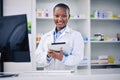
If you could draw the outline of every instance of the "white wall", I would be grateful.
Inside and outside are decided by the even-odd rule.
[[[32,0],[2,0],[4,1],[3,4],[3,11],[4,9],[3,14],[4,16],[11,15],[26,14],[27,14],[28,21],[31,21],[32,19],[31,20],[32,16],[31,18],[32,12],[31,6],[32,8],[31,4],[32,6]],[[28,63],[26,62],[24,63],[20,62],[22,63],[9,62],[5,62],[4,65],[4,71],[7,72],[21,72],[25,71],[23,72],[27,71],[31,71],[32,69],[32,62]]]
[[[31,8],[32,0],[3,0],[4,2],[3,7],[4,5],[3,9],[4,8],[3,14],[6,15],[10,15],[23,14],[27,14],[28,20],[31,20],[31,13],[32,15]]]

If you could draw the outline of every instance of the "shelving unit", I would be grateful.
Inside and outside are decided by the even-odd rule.
[[[120,1],[118,0],[110,0],[112,1],[106,0],[67,0],[34,0],[33,3],[32,8],[33,6],[33,21],[32,26],[34,26],[34,29],[32,29],[33,36],[34,40],[36,40],[36,36],[38,33],[42,33],[43,34],[51,30],[55,26],[53,21],[52,18],[52,13],[54,5],[55,5],[62,2],[68,4],[70,8],[71,12],[71,16],[72,16],[69,21],[68,26],[82,33],[83,38],[86,37],[88,38],[88,41],[85,41],[85,52],[84,54],[87,59],[87,63],[78,65],[79,70],[84,72],[86,74],[96,74],[97,72],[94,71],[98,70],[97,71],[101,70],[98,74],[103,73],[105,72],[107,74],[106,70],[108,69],[103,67],[102,68],[102,70],[100,69],[98,69],[98,66],[106,66],[108,65],[110,66],[109,64],[91,64],[92,59],[93,60],[97,60],[99,56],[105,55],[106,56],[114,56],[114,58],[115,62],[119,62],[120,50],[120,41],[117,41],[116,38],[116,34],[119,33],[120,33],[120,18],[113,17],[111,16],[110,18],[111,13],[117,15],[119,14],[120,16],[120,11],[119,9],[120,5]],[[109,37],[109,40],[103,41],[91,41],[91,40],[94,36],[95,33],[101,33],[105,36]],[[101,11],[107,14],[102,18],[100,17],[96,18],[95,15],[94,15],[96,10],[99,11]],[[49,15],[48,17],[42,16],[38,16],[38,10],[41,10],[45,12],[45,10],[48,10]],[[114,73],[120,73],[120,72],[116,71],[116,68],[113,68],[111,67],[111,70],[115,70]],[[34,41],[34,51],[36,48],[36,41]],[[116,64],[116,63],[111,65],[112,66],[116,65]],[[93,16],[91,17],[90,18],[91,13]],[[117,70],[120,70],[120,68],[117,68]],[[77,17],[78,15],[82,17]],[[96,67],[97,69],[93,69]],[[117,63],[117,64],[118,65],[120,64]],[[91,67],[95,66],[94,67],[94,68]],[[80,73],[81,75],[82,73],[82,72]],[[110,16],[105,16],[108,15]],[[82,67],[84,66],[85,68]]]
[[[112,1],[106,0],[91,0],[91,13],[95,12],[97,9],[97,11],[101,11],[107,14],[107,16],[104,18],[92,18],[91,21],[91,37],[93,37],[95,33],[101,33],[110,38],[109,40],[103,41],[91,41],[91,60],[99,60],[98,57],[101,56],[109,56],[107,57],[111,56],[114,57],[114,62],[113,64],[109,64],[109,60],[108,59],[108,63],[104,64],[91,64],[91,74],[97,74],[95,73],[99,74],[108,73],[106,74],[111,73],[109,72],[110,70],[112,74],[113,73],[119,73],[120,69],[120,61],[118,56],[120,56],[120,49],[119,51],[120,45],[120,41],[117,41],[117,33],[120,33],[119,28],[120,30],[120,28],[119,24],[120,25],[119,21],[120,23],[120,18],[114,18],[113,16],[109,17],[108,15],[115,14],[120,14],[120,12],[118,8],[120,7],[119,2],[120,4],[120,1],[118,0],[110,0]],[[107,12],[111,12],[108,14],[107,13]],[[101,14],[100,12],[99,14]]]

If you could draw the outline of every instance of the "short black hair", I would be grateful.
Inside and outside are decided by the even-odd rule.
[[[69,6],[63,3],[60,3],[56,5],[55,6],[53,9],[53,13],[55,11],[56,7],[60,7],[65,9],[68,10],[69,15],[70,13],[70,8],[68,7]]]

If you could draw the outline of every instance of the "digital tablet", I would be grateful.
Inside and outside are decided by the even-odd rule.
[[[63,51],[65,53],[70,53],[70,49],[71,49],[69,45],[70,44],[68,44],[64,42],[60,42],[58,43],[54,43],[48,44],[48,49],[55,50],[56,51],[60,51],[61,47]]]

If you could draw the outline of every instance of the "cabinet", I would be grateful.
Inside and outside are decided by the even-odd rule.
[[[119,47],[120,49],[120,42],[116,40],[116,34],[119,33],[120,33],[120,22],[120,18],[118,18],[120,14],[119,8],[120,6],[119,4],[120,2],[119,0],[110,0],[112,1],[106,0],[34,0],[32,4],[33,11],[32,14],[32,26],[35,28],[32,28],[32,32],[34,40],[34,44],[33,45],[35,50],[37,45],[36,42],[36,36],[37,38],[38,34],[43,34],[51,30],[55,26],[53,21],[52,18],[53,17],[52,15],[53,7],[58,3],[65,3],[69,5],[71,12],[71,17],[69,21],[68,26],[82,33],[83,38],[86,38],[87,36],[88,40],[86,41],[85,42],[85,50],[84,57],[86,58],[87,62],[83,64],[84,63],[80,63],[80,65],[78,65],[78,70],[80,74],[84,74],[83,73],[87,74],[91,74],[102,73],[106,72],[106,70],[111,69],[111,73],[113,70],[115,73],[119,73],[115,71],[120,69],[120,57],[119,59],[120,53]],[[98,61],[98,58],[101,57],[107,57],[105,56],[110,56],[114,57],[114,64],[100,64],[96,63],[92,64],[93,61]],[[99,41],[93,40],[94,38],[94,34],[98,33],[104,34],[103,38],[104,37],[106,41]],[[97,17],[95,13],[99,11],[103,14],[104,17]],[[48,13],[48,16],[45,16],[46,13]],[[114,13],[114,17],[113,15]],[[40,36],[42,35],[38,35]]]

